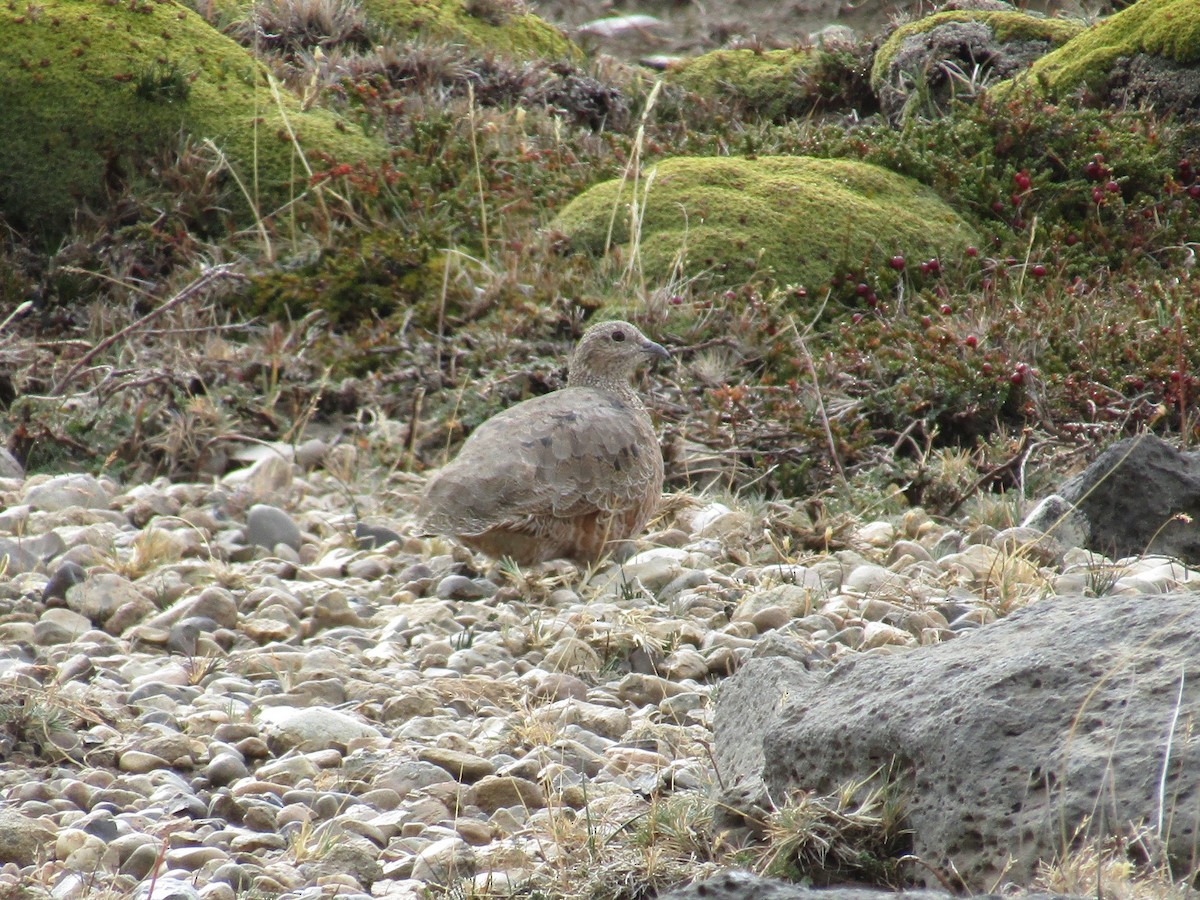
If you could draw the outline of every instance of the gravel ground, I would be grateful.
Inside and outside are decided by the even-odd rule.
[[[893,521],[861,521],[829,533],[831,549],[790,551],[801,513],[783,504],[727,504],[685,494],[670,495],[638,554],[623,565],[584,571],[559,563],[527,571],[488,563],[442,540],[417,537],[411,517],[420,481],[368,467],[354,446],[313,443],[259,448],[232,473],[209,484],[154,483],[129,486],[81,475],[0,478],[0,551],[9,557],[0,600],[0,896],[232,898],[237,896],[418,898],[448,887],[479,898],[538,888],[552,896],[585,896],[712,871],[713,866],[680,850],[673,869],[634,839],[639,825],[660,808],[703,810],[718,779],[711,762],[711,716],[719,684],[769,638],[790,640],[814,665],[956,638],[1015,607],[1061,592],[1161,592],[1196,576],[1169,560],[1149,558],[1112,563],[1078,550],[1064,551],[1025,529],[957,531],[914,510]]]

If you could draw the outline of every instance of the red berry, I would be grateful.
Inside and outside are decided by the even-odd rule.
[[[1040,278],[1045,276],[1047,272],[1046,267],[1041,264],[1036,264],[1032,267],[1031,272],[1034,277]]]
[[[870,293],[870,287],[867,283],[860,283],[856,285],[855,291],[858,296],[865,297]]]
[[[976,336],[971,334],[965,338],[964,342],[967,347],[971,348],[975,348],[978,344],[978,340]]]
[[[1120,191],[1120,186],[1115,180],[1111,180],[1106,183],[1105,187],[1108,192],[1112,193],[1116,193]]]
[[[672,295],[669,301],[671,305],[675,305],[676,306],[681,305],[684,301],[683,297],[679,295]]]
[[[952,307],[948,304],[942,304],[939,309],[940,313],[944,315],[949,315],[952,311]]]
[[[1092,198],[1095,203],[1102,203],[1104,198],[1104,194],[1101,188],[1097,186],[1092,188]]]
[[[861,322],[864,317],[862,313],[854,313],[851,318],[853,324],[858,324]]]
[[[940,275],[941,271],[940,260],[937,258],[931,258],[926,264],[930,273],[933,275]]]
[[[977,257],[979,252],[977,247],[973,246],[968,246],[965,252],[967,256],[972,258]]]
[[[1079,239],[1078,235],[1074,233],[1069,233],[1065,239],[1067,246],[1073,246],[1078,243]]]
[[[1004,213],[1004,206],[1001,201],[997,200],[992,205],[992,211],[998,215]]]
[[[1015,207],[1020,205],[1022,201],[1022,195],[1015,193],[1011,195],[1010,200],[1011,205]]]
[[[905,258],[901,255],[895,255],[889,260],[889,264],[893,270],[900,271],[905,268]]]
[[[723,299],[728,302],[735,301],[737,296],[735,292],[731,290],[727,290],[723,295]]]
[[[1195,199],[1200,200],[1200,184],[1192,184],[1188,189],[1188,194],[1191,198]]]
[[[926,328],[931,327],[932,323],[931,317],[927,315],[923,315],[921,318],[921,322],[922,326]]]
[[[1030,189],[1031,185],[1031,179],[1027,171],[1022,170],[1014,175],[1014,182],[1020,191],[1026,191]]]

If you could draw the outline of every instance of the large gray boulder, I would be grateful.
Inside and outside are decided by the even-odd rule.
[[[1041,504],[1029,515],[1024,524],[1052,534],[1064,543],[1080,545],[1115,559],[1149,553],[1173,557],[1193,565],[1200,564],[1200,453],[1181,451],[1153,435],[1144,434],[1121,440],[1109,447],[1084,471],[1064,482],[1057,492]]]
[[[744,870],[727,870],[707,879],[659,896],[659,900],[951,900],[951,895],[945,892],[923,891],[896,893],[883,890],[852,888],[815,889],[774,879],[762,878]]]
[[[796,789],[828,793],[890,767],[904,795],[913,853],[928,867],[912,867],[915,881],[937,887],[932,871],[956,872],[971,890],[985,890],[1002,881],[1028,885],[1039,860],[1051,861],[1070,845],[1147,826],[1150,844],[1160,840],[1180,872],[1190,871],[1200,820],[1200,750],[1191,732],[1200,715],[1200,594],[1172,594],[1110,598],[1061,597],[1037,603],[955,640],[901,654],[858,656],[817,678],[801,669],[790,689],[779,680],[779,660],[753,659],[722,688],[715,719],[716,758],[732,802],[744,806],[756,783],[777,804]]]
[[[704,880],[659,896],[658,900],[951,900],[953,895],[943,891],[931,891],[923,890],[898,892],[854,887],[816,888],[757,876],[745,870],[730,869]],[[1054,895],[1033,892],[1020,894],[1020,900],[1050,900]],[[1002,900],[1000,895],[971,895],[976,900]]]

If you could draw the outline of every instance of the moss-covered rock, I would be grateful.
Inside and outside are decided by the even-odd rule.
[[[297,318],[318,309],[336,326],[350,326],[388,316],[402,308],[421,327],[433,328],[441,317],[456,315],[469,298],[469,290],[462,290],[461,277],[472,264],[460,255],[452,255],[393,229],[356,232],[335,249],[324,250],[305,262],[286,269],[272,267],[247,279],[234,301],[244,313],[277,318]]]
[[[582,51],[555,26],[529,11],[523,0],[357,0],[357,5],[374,31],[391,39],[408,39],[420,37],[460,44],[473,49],[495,52],[517,58],[569,59],[582,60]],[[255,0],[186,0],[209,19],[226,22],[245,18],[256,4]],[[258,0],[269,4],[273,0]]]
[[[641,218],[640,251],[643,269],[649,277],[662,280],[673,274],[678,260],[685,275],[711,274],[720,284],[735,285],[764,272],[779,281],[820,289],[838,274],[882,265],[892,255],[933,256],[961,249],[978,239],[970,226],[924,185],[876,166],[852,161],[803,157],[723,158],[669,158],[646,172],[638,194]],[[598,255],[604,251],[610,230],[613,247],[630,242],[632,185],[616,180],[594,186],[563,209],[552,226],[565,234],[573,248]]]
[[[731,105],[738,114],[753,116],[776,122],[807,115],[814,111],[843,106],[859,107],[871,101],[865,82],[865,65],[853,47],[816,47],[762,51],[747,49],[714,51],[676,64],[664,76],[666,84]]]
[[[582,53],[560,30],[536,15],[529,13],[521,0],[361,0],[361,6],[370,21],[405,34],[421,34],[436,38],[462,42],[476,48],[496,51],[523,58],[582,58]]]
[[[384,148],[332,113],[317,109],[305,110],[284,88],[273,94],[262,66],[231,40],[216,32],[191,10],[171,0],[138,0],[117,4],[87,0],[48,0],[37,5],[0,5],[0,136],[0,212],[14,224],[53,234],[65,226],[79,204],[102,205],[106,195],[140,173],[151,159],[178,145],[182,134],[196,140],[211,139],[222,151],[248,190],[255,191],[262,211],[269,211],[307,189],[307,173],[297,156],[302,152],[315,168],[327,168],[328,161],[348,162],[382,159]]]
[[[1155,74],[1160,81],[1197,80],[1200,67],[1200,0],[1140,0],[1133,5],[1097,23],[1033,65],[1030,72],[1033,81],[1054,96],[1061,97],[1081,87],[1121,101],[1156,100],[1153,86],[1129,85],[1130,80],[1142,69],[1142,82]],[[1183,111],[1198,96],[1194,88],[1181,102],[1157,105],[1180,107],[1172,111]]]
[[[899,117],[911,96],[923,96],[938,105],[957,93],[970,93],[974,86],[1011,77],[1054,49],[1063,45],[1081,32],[1084,26],[1076,21],[1040,17],[1013,10],[947,10],[930,15],[896,29],[880,47],[871,70],[871,85],[885,114],[894,120]],[[953,74],[956,69],[961,75],[956,79]]]

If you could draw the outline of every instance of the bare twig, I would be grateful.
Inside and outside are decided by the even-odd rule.
[[[225,278],[243,279],[243,275],[233,271],[233,264],[225,263],[207,269],[175,295],[160,306],[101,341],[81,358],[62,379],[57,382],[50,392],[50,396],[59,396],[70,382],[97,356],[118,341],[141,328],[164,313],[190,299],[216,281]]]

